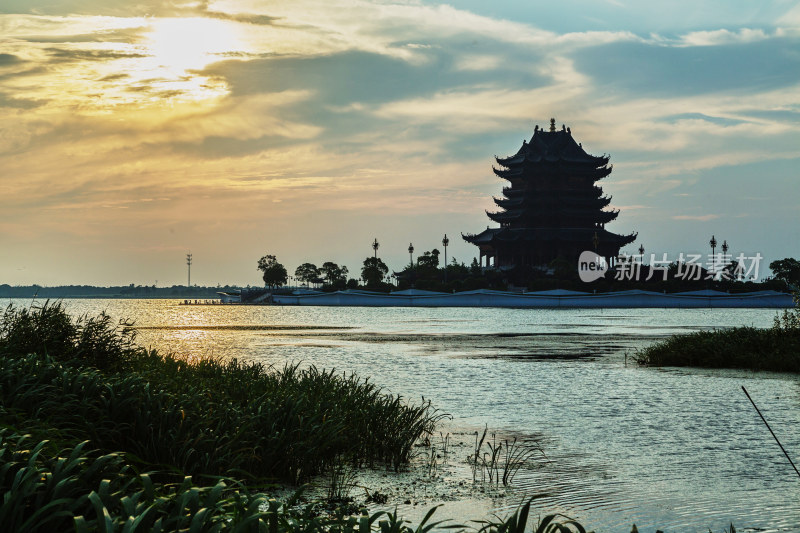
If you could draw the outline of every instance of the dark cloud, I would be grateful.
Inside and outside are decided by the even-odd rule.
[[[40,100],[28,99],[16,97],[3,93],[0,93],[0,108],[4,107],[20,109],[30,109],[44,105],[47,101]]]
[[[99,79],[99,81],[115,81],[128,78],[131,77],[127,74],[123,73],[119,73],[115,74],[111,74]]]
[[[741,111],[740,113],[748,117],[761,120],[766,120],[780,123],[791,124],[800,124],[800,111],[782,110],[761,110],[753,109]]]
[[[196,5],[189,5],[183,0],[108,0],[104,1],[76,0],[38,0],[34,2],[27,0],[4,0],[0,8],[0,13],[45,14],[50,15],[80,15],[129,16],[187,16],[203,14],[207,7],[207,2],[200,2]]]
[[[10,79],[29,76],[38,75],[48,72],[45,68],[41,66],[30,68],[24,70],[12,72],[8,72],[0,75],[0,82]]]
[[[682,113],[661,117],[660,122],[674,123],[681,120],[694,119],[702,120],[723,126],[731,126],[746,123],[748,121],[721,117],[710,116],[702,113]]]
[[[344,106],[352,103],[375,104],[433,94],[437,92],[490,83],[498,83],[505,87],[536,87],[546,85],[549,80],[535,73],[534,62],[539,58],[535,52],[520,50],[503,50],[503,64],[493,71],[458,70],[455,65],[465,51],[460,42],[437,44],[425,51],[426,62],[412,63],[388,56],[358,51],[351,51],[329,55],[310,57],[273,57],[243,62],[221,62],[207,69],[204,73],[220,76],[228,80],[234,94],[249,94],[275,92],[286,90],[312,90],[319,95],[317,99],[321,105]],[[473,46],[475,54],[493,54],[493,48]]]
[[[22,62],[21,58],[15,55],[11,54],[4,53],[0,53],[0,67],[2,67],[17,64]]]
[[[373,111],[386,103],[429,96],[448,91],[469,91],[488,86],[513,89],[547,86],[551,80],[536,73],[534,66],[540,55],[529,48],[503,45],[502,51],[495,43],[471,40],[466,41],[430,42],[424,50],[426,61],[413,63],[384,55],[354,51],[311,57],[270,56],[247,61],[225,61],[213,65],[200,73],[225,79],[231,88],[233,98],[257,94],[304,90],[311,92],[314,97],[283,106],[275,111],[284,121],[317,125],[336,135],[324,134],[314,139],[332,153],[345,154],[378,148],[383,143],[431,140],[431,147],[441,144],[442,132],[434,125],[411,126],[404,120],[374,116]],[[268,136],[258,139],[243,140],[212,137],[200,143],[179,143],[172,145],[174,150],[202,157],[239,156],[305,141]],[[480,135],[465,131],[458,135],[448,132],[453,151],[446,158],[473,157],[476,149],[488,150]],[[497,68],[484,70],[458,70],[465,53],[480,56],[495,56],[500,58]],[[374,137],[363,134],[367,132],[376,132]]]
[[[60,62],[81,61],[103,61],[117,59],[139,58],[148,57],[146,54],[130,53],[107,50],[78,50],[54,48],[45,49],[51,57]]]
[[[639,96],[674,96],[743,90],[767,90],[791,86],[800,82],[800,54],[796,53],[798,41],[790,39],[772,39],[755,43],[712,46],[672,47],[643,43],[625,42],[609,44],[581,50],[575,58],[577,68],[593,77],[598,87],[605,91],[611,89]]]
[[[240,13],[234,14],[212,11],[207,11],[203,14],[208,17],[255,25],[272,25],[277,21],[282,19],[279,17],[274,17],[266,15]]]
[[[146,145],[149,150],[165,153],[179,153],[188,154],[201,159],[213,159],[233,157],[241,157],[257,153],[265,150],[287,148],[297,144],[298,140],[276,135],[269,135],[251,139],[239,139],[216,136],[209,136],[198,142],[184,142],[160,143],[156,146],[150,144]]]

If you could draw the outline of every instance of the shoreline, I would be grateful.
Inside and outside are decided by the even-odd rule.
[[[509,308],[773,308],[777,309],[793,307],[792,295],[773,291],[762,291],[732,294],[718,291],[708,290],[674,293],[663,293],[640,290],[633,290],[603,293],[588,293],[558,289],[546,291],[515,293],[482,289],[453,293],[446,293],[411,289],[387,294],[360,290],[339,291],[331,293],[315,291],[295,291],[290,294],[270,293],[262,300],[265,305],[310,306],[410,307],[486,307]],[[258,301],[253,303],[229,301],[230,304],[257,305]]]

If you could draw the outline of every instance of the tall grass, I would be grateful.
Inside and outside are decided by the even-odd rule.
[[[688,366],[714,368],[733,368],[790,372],[800,372],[800,329],[791,329],[739,327],[725,330],[705,331],[682,335],[677,335],[636,352],[633,357],[635,361],[641,365],[654,366]]]
[[[773,328],[763,329],[748,327],[742,327],[713,331],[705,331],[682,335],[678,335],[636,352],[633,359],[641,365],[654,366],[688,366],[722,368],[735,368],[789,372],[800,372],[800,293],[794,292],[793,299],[795,307],[775,316]]]
[[[304,369],[290,365],[278,370],[255,363],[232,360],[203,359],[195,362],[136,346],[130,324],[115,325],[107,315],[71,320],[60,304],[46,304],[34,309],[7,308],[0,322],[0,401],[8,413],[45,422],[71,441],[89,440],[101,450],[125,452],[144,467],[171,470],[177,474],[265,478],[295,483],[326,471],[340,461],[360,464],[384,464],[395,469],[408,461],[416,439],[430,434],[441,415],[425,400],[416,405],[385,393],[374,383],[330,370]]]

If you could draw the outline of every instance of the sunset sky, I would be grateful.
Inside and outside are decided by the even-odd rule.
[[[508,156],[552,117],[569,127],[590,154],[609,154],[615,171],[600,183],[621,215],[607,229],[619,233],[640,232],[628,252],[643,244],[648,253],[707,252],[711,235],[730,244],[732,253],[763,254],[762,277],[770,260],[800,255],[800,5],[797,1],[705,0],[649,2],[627,0],[487,1],[248,0],[168,1],[142,0],[3,0],[0,4],[0,284],[186,284],[185,253],[193,253],[192,283],[260,285],[257,258],[271,252],[292,271],[302,262],[336,261],[357,273],[374,237],[380,242],[379,256],[397,271],[407,262],[410,241],[419,253],[439,246],[445,232],[451,239],[448,256],[469,263],[478,251],[459,236],[482,231],[490,221],[484,214],[505,183],[491,173],[494,155]]]

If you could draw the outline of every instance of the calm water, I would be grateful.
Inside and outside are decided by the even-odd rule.
[[[625,353],[674,333],[741,325],[770,326],[774,310],[567,310],[249,307],[245,306],[181,306],[174,300],[67,300],[69,312],[95,314],[103,310],[115,317],[136,319],[141,343],[181,353],[251,359],[281,366],[288,361],[354,372],[410,399],[427,398],[454,417],[445,430],[468,433],[487,425],[499,433],[541,438],[550,462],[537,470],[520,473],[513,497],[480,500],[462,508],[452,506],[441,515],[467,519],[481,513],[511,508],[526,494],[549,493],[538,505],[536,513],[563,512],[600,531],[627,531],[634,522],[643,530],[694,531],[721,531],[733,522],[739,530],[800,531],[800,481],[741,391],[745,385],[796,462],[800,459],[800,379],[792,375],[674,369],[642,369],[625,363]]]

